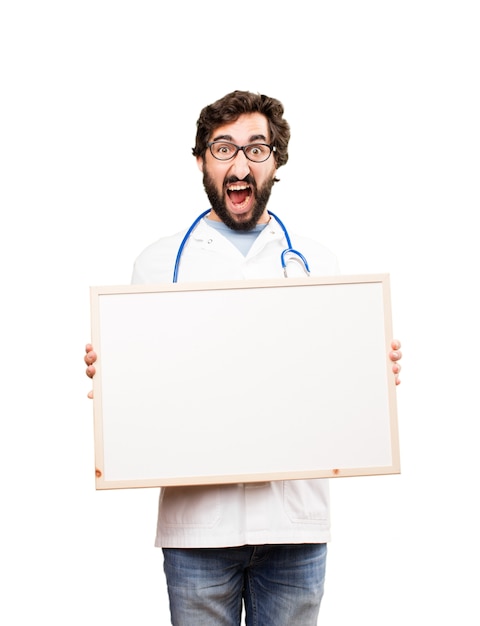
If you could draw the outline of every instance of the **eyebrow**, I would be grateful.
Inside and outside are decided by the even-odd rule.
[[[266,143],[267,141],[266,137],[262,134],[256,134],[249,137],[249,143],[258,141],[260,140]],[[214,137],[212,141],[216,141],[223,140],[233,142],[233,137],[230,135],[221,135]]]

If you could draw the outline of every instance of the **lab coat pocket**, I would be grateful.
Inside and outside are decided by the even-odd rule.
[[[297,523],[323,523],[328,522],[329,512],[329,498],[328,481],[321,479],[316,479],[312,480],[293,480],[284,482],[284,489],[283,498],[285,511],[290,520]]]
[[[191,486],[187,487],[173,487],[163,488],[159,504],[159,518],[164,526],[211,528],[219,521],[220,515],[220,495],[217,486]]]

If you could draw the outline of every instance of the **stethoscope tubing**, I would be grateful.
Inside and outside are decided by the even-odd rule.
[[[287,247],[281,254],[281,262],[284,276],[287,277],[287,272],[286,268],[287,262],[287,255],[290,254],[294,255],[300,258],[303,263],[306,274],[310,276],[310,269],[307,261],[303,254],[293,248],[290,237],[286,228],[282,221],[272,211],[267,211],[269,215],[275,219],[282,229],[287,243]],[[173,275],[173,283],[177,283],[181,259],[185,246],[192,233],[203,218],[210,213],[210,208],[200,214],[191,225],[186,232],[180,244],[176,257]]]
[[[210,208],[199,215],[188,229],[179,247],[176,258],[173,275],[173,283],[176,283],[178,279],[178,274],[180,265],[181,257],[183,253],[184,248],[191,234],[195,229],[199,222],[210,212]]]

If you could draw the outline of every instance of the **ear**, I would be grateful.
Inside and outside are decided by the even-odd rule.
[[[204,160],[202,156],[197,156],[196,159],[197,165],[200,171],[203,172]]]

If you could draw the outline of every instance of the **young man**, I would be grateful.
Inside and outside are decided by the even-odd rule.
[[[316,626],[324,586],[326,545],[330,538],[328,481],[316,479],[243,484],[164,488],[160,496],[156,545],[163,547],[172,621],[176,626],[239,626],[244,601],[247,626]],[[283,116],[283,106],[277,99],[249,92],[235,91],[203,109],[197,123],[196,143],[193,149],[211,207],[186,231],[160,240],[148,247],[135,261],[133,283],[262,278],[303,275],[307,268],[313,276],[338,274],[336,257],[321,245],[307,238],[294,236],[295,251],[281,222],[266,209],[278,168],[287,163],[290,128]],[[393,371],[398,383],[400,343],[393,341],[390,355]],[[88,376],[94,376],[96,355],[89,343],[86,358]],[[248,379],[237,381],[243,393],[249,394]]]

